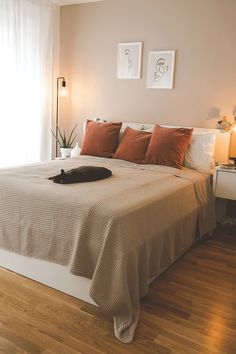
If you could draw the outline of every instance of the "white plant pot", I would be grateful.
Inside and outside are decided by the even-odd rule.
[[[73,149],[69,148],[60,148],[61,157],[63,158],[67,158],[71,156],[71,150]]]

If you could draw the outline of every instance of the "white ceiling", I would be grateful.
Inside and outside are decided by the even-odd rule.
[[[103,1],[101,0],[51,0],[55,3],[61,6],[66,5],[78,4],[87,3],[99,1]]]

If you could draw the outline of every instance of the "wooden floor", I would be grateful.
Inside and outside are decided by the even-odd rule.
[[[91,354],[106,353],[117,354],[129,353],[161,353],[165,354],[174,353],[182,354],[201,353],[236,354],[236,226],[219,229],[214,237],[203,241],[188,252],[157,280],[152,284],[149,294],[142,302],[142,312],[134,343],[127,345],[123,345],[114,338],[112,322],[108,319],[97,309],[92,306],[0,268],[0,354],[25,354],[29,353],[58,354],[86,353]]]

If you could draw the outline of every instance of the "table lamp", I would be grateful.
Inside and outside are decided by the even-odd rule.
[[[236,165],[236,115],[234,118],[234,123],[232,124],[231,131],[230,145],[229,150],[229,159],[232,160]]]
[[[221,119],[223,120],[218,121],[218,128],[223,130],[226,132],[230,132],[230,139],[229,154],[229,158],[235,165],[236,163],[236,114],[234,117],[234,121],[233,123],[228,120],[227,116],[225,116]]]

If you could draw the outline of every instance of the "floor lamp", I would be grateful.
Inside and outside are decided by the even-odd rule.
[[[64,77],[58,77],[57,80],[57,93],[56,110],[56,149],[55,154],[57,158],[58,154],[58,138],[59,120],[59,96],[66,96],[67,92],[66,91],[66,82]],[[60,87],[60,83],[61,81],[61,85]]]

